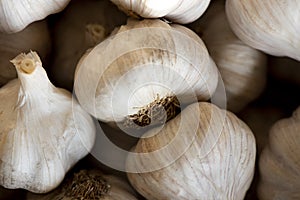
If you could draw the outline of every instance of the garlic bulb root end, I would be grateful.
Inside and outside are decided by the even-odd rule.
[[[168,121],[176,116],[180,111],[180,103],[175,95],[168,95],[164,97],[160,98],[158,94],[157,95],[156,99],[152,102],[145,106],[140,108],[136,114],[129,115],[124,121],[123,123],[125,127],[132,128],[137,128],[146,126],[150,125],[154,125],[161,124]]]
[[[13,63],[17,70],[21,71],[22,72],[27,74],[31,74],[35,69],[37,65],[37,63],[41,64],[41,61],[37,53],[32,51],[27,54],[23,53],[20,54],[12,60],[9,62]]]
[[[111,187],[107,180],[98,173],[93,174],[88,172],[87,170],[82,170],[75,174],[71,184],[70,183],[66,189],[66,197],[71,197],[75,199],[93,199],[97,196],[99,198],[108,194]]]

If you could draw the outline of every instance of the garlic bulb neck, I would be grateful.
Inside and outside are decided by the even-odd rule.
[[[82,170],[75,174],[74,173],[74,177],[71,183],[64,189],[65,191],[65,196],[74,199],[94,199],[95,197],[98,199],[108,194],[110,190],[110,185],[106,179],[98,173],[90,173],[89,174],[87,170]]]
[[[131,127],[137,128],[147,126],[151,124],[152,125],[162,124],[168,121],[176,116],[180,111],[180,103],[176,96],[174,95],[168,95],[164,97],[160,98],[158,94],[157,97],[154,101],[147,105],[141,108],[140,109],[137,113],[129,115],[123,122],[125,126],[126,127],[133,128]]]
[[[48,96],[48,94],[47,94],[49,90],[55,89],[55,88],[49,80],[47,75],[46,72],[42,66],[42,63],[37,53],[35,52],[31,52],[27,54],[24,53],[20,54],[12,60],[11,61],[15,66],[21,86],[20,88],[19,95],[26,95],[26,97],[30,97],[31,95],[33,96],[32,100],[41,100],[40,104],[41,103],[43,104],[44,98]],[[37,96],[36,93],[40,93]]]

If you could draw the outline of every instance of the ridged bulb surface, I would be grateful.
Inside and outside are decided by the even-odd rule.
[[[299,183],[300,175],[299,173],[300,169],[300,146],[299,148],[300,137],[299,133],[300,129],[300,108],[297,108],[291,117],[279,120],[272,127],[269,133],[269,137],[268,144],[261,154],[259,162],[260,180],[258,188],[258,195],[261,200],[281,199],[290,200],[295,200],[300,198],[300,181]]]
[[[49,15],[62,11],[66,7],[70,0],[13,0],[0,0],[0,32],[9,33],[13,33],[18,32],[22,30],[27,26],[33,22],[43,19]]]
[[[122,10],[128,14],[134,16],[138,15],[144,18],[157,18],[164,17],[174,22],[185,24],[190,23],[194,21],[200,17],[205,11],[209,5],[210,0],[188,0],[190,1],[182,0],[166,0],[162,1],[156,0],[110,0],[114,3]]]
[[[135,126],[135,124],[142,126],[147,126],[156,122],[160,123],[164,123],[164,116],[168,118],[176,113],[175,111],[183,105],[200,100],[204,101],[209,99],[213,94],[217,86],[218,80],[218,74],[217,69],[201,39],[192,31],[180,25],[170,25],[160,20],[144,20],[142,21],[130,20],[127,25],[122,26],[109,37],[84,55],[77,66],[76,72],[74,89],[80,103],[86,110],[98,119],[105,122],[115,122],[122,126]]]
[[[233,199],[242,200],[251,183],[253,177],[256,151],[254,137],[247,125],[230,112],[221,109],[210,103],[201,102],[192,104],[185,108],[177,117],[165,124],[163,128],[152,129],[144,134],[127,158],[126,163],[127,173],[129,180],[135,189],[147,199],[155,200],[166,199],[164,200],[214,199]]]
[[[299,37],[300,33],[300,2],[297,0],[282,0],[278,1],[268,0],[260,1],[262,0],[226,0],[226,13],[231,27],[236,35],[244,42],[250,46],[263,51],[268,54],[276,56],[287,56],[300,61],[300,41]]]
[[[267,76],[267,57],[264,53],[249,46],[235,36],[230,27],[225,12],[225,6],[224,1],[212,2],[204,16],[191,25],[201,37],[206,45],[211,56],[217,65],[223,81],[226,93],[227,103],[227,109],[234,112],[239,112],[244,108],[252,101],[259,97],[265,88]]]
[[[0,89],[0,185],[11,189],[22,188],[37,193],[46,193],[58,186],[63,179],[66,173],[75,163],[88,154],[94,144],[96,131],[94,122],[90,115],[82,109],[76,100],[72,98],[71,93],[63,89],[57,88],[51,84],[43,67],[41,61],[36,52],[31,52],[27,54],[20,54],[12,60],[17,70],[18,78],[11,81]]]

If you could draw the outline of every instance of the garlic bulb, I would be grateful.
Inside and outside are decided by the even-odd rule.
[[[64,9],[67,4],[68,4],[70,0],[33,0],[35,1],[29,0],[0,0],[0,32],[12,33],[21,31],[22,30],[31,23],[45,18],[46,17],[51,14],[59,12]]]
[[[80,159],[89,153],[92,147],[95,139],[95,125],[92,119],[79,105],[66,90],[54,87],[48,79],[45,70],[43,69],[41,61],[36,52],[31,52],[27,54],[20,54],[12,60],[17,70],[18,78],[11,81],[0,89],[0,164],[0,185],[10,189],[21,188],[38,193],[42,193],[47,192],[57,187],[64,177],[66,172]]]
[[[128,178],[134,188],[141,194],[148,199],[154,200],[199,199],[228,199],[242,200],[253,178],[256,151],[255,146],[255,139],[250,129],[232,113],[220,109],[214,105],[209,103],[202,102],[192,104],[185,108],[177,117],[165,124],[163,128],[154,128],[144,134],[128,157],[126,164],[128,172]]]
[[[64,12],[55,23],[53,28],[54,30],[54,47],[53,62],[49,72],[52,79],[57,86],[72,90],[76,65],[80,58],[88,48],[93,47],[100,42],[112,32],[114,28],[126,23],[127,16],[116,8],[117,7],[108,0],[72,0]]]
[[[265,87],[267,75],[267,56],[261,52],[248,46],[235,36],[231,30],[227,21],[225,11],[224,1],[216,1],[211,4],[204,16],[191,25],[201,37],[206,45],[211,56],[215,62],[220,72],[225,88],[227,100],[227,109],[234,112],[240,111],[249,103],[257,98],[263,91]]]
[[[117,123],[121,127],[143,127],[163,123],[174,116],[180,108],[180,104],[184,105],[199,100],[208,100],[214,92],[216,88],[218,80],[218,74],[214,63],[210,57],[205,46],[199,37],[194,33],[185,27],[178,25],[170,25],[160,20],[146,20],[140,21],[130,20],[127,25],[121,26],[119,30],[114,31],[114,34],[99,44],[81,59],[76,69],[74,89],[80,103],[87,111],[101,121],[109,123]]]
[[[167,1],[147,0],[110,0],[114,3],[122,10],[128,14],[133,16],[137,15],[146,18],[154,18],[165,17],[173,22],[177,22],[183,24],[191,23],[200,17],[204,13],[208,6],[211,0],[188,0],[190,1],[182,0],[171,0]]]
[[[258,0],[226,0],[226,13],[231,27],[236,35],[244,42],[250,46],[275,56],[287,56],[300,61],[300,41],[299,37],[300,33],[300,2],[297,0],[290,0],[278,1],[266,0],[262,1]]]
[[[122,179],[116,176],[103,174],[101,171],[93,169],[95,170],[82,170],[76,173],[72,174],[71,178],[64,181],[62,185],[52,192],[45,195],[40,195],[29,193],[27,196],[27,200],[62,200],[85,199],[110,200],[137,200],[136,194],[129,184]]]
[[[26,52],[32,49],[36,50],[44,61],[48,55],[50,51],[51,43],[50,35],[46,20],[37,22],[33,23],[20,32],[11,34],[0,33],[0,55],[1,53],[0,60],[0,87],[5,84],[9,81],[17,77],[17,73],[15,67],[11,65],[9,61],[21,52]]]
[[[299,133],[300,129],[300,107],[294,112],[292,117],[278,121],[272,127],[269,134],[269,142],[267,147],[263,151],[260,157],[259,163],[260,173],[261,176],[258,188],[258,195],[261,200],[281,199],[288,200],[295,200],[300,198],[300,184],[299,180],[300,176],[299,174],[300,168],[300,149],[299,147],[300,137]]]

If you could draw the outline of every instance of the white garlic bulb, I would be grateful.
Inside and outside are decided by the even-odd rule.
[[[190,1],[182,0],[171,0],[167,1],[149,0],[110,0],[114,3],[122,10],[128,14],[133,16],[138,15],[145,18],[154,18],[165,17],[173,22],[177,22],[182,24],[186,24],[194,21],[200,17],[204,13],[208,6],[211,0],[188,0]]]
[[[212,104],[204,102],[200,102],[188,106],[174,119],[166,123],[163,128],[154,128],[145,133],[133,149],[133,153],[129,153],[126,163],[126,167],[129,180],[134,188],[147,199],[156,200],[177,200],[203,199],[242,200],[251,183],[254,174],[255,156],[256,152],[254,136],[245,123],[244,123],[233,114],[219,108]]]
[[[279,1],[265,0],[264,1],[258,0],[226,0],[226,13],[231,27],[236,35],[244,42],[250,46],[275,56],[287,56],[300,61],[300,41],[299,37],[300,33],[300,2],[297,0],[283,0]]]
[[[88,200],[92,199],[107,200],[138,200],[137,195],[128,182],[117,176],[104,174],[101,171],[94,169],[90,170],[81,170],[78,172],[73,174],[70,178],[65,180],[58,188],[53,191],[49,193],[44,195],[40,195],[28,193],[27,200],[72,200],[77,199]]]
[[[42,193],[47,192],[57,187],[64,177],[66,172],[80,159],[87,155],[94,143],[95,137],[95,125],[90,115],[86,113],[68,91],[58,88],[51,84],[43,67],[41,61],[36,52],[31,52],[27,54],[20,54],[12,60],[17,70],[18,78],[11,81],[0,89],[0,164],[0,185],[10,189],[21,188],[38,193]]]
[[[180,25],[170,25],[160,20],[146,20],[140,21],[130,20],[127,25],[121,26],[119,30],[114,31],[114,34],[99,44],[92,50],[87,53],[80,61],[76,69],[74,89],[80,103],[87,111],[101,121],[109,123],[120,123],[117,125],[131,127],[137,125],[142,127],[158,123],[162,123],[175,115],[176,111],[181,108],[179,104],[183,105],[200,100],[208,100],[213,94],[216,88],[218,80],[218,74],[216,66],[210,57],[204,44],[200,38],[192,31]]]
[[[114,28],[126,23],[127,16],[122,12],[112,3],[108,0],[73,0],[55,22],[53,29],[53,49],[55,49],[53,56],[53,61],[52,65],[49,69],[49,74],[53,81],[57,86],[72,90],[76,65],[80,58],[88,48],[93,47],[100,42],[112,32]]]
[[[263,53],[247,45],[235,36],[228,24],[225,12],[225,5],[224,1],[216,1],[211,4],[204,16],[191,25],[200,35],[206,45],[211,56],[215,62],[220,72],[225,88],[227,100],[227,109],[234,112],[239,112],[247,105],[258,97],[263,91],[265,87],[267,75],[267,56]]]
[[[70,0],[33,0],[35,1],[29,0],[0,0],[0,32],[11,33],[18,32],[22,30],[31,23],[45,18],[46,17],[51,14],[59,12],[64,9]]]
[[[300,107],[298,107],[290,118],[283,119],[276,122],[272,127],[269,133],[268,145],[264,148],[259,160],[260,180],[257,191],[259,199],[264,200],[272,200],[276,199],[281,200],[296,200],[300,198],[300,181],[299,183],[300,175],[299,173],[300,169],[300,134],[299,136],[300,128]]]
[[[31,24],[23,30],[17,33],[12,34],[0,33],[0,55],[1,53],[0,60],[0,86],[4,85],[9,81],[17,77],[17,73],[15,67],[11,65],[9,61],[21,52],[27,52],[33,49],[40,55],[41,59],[45,61],[51,49],[51,43],[50,34],[46,20],[41,20],[43,21],[35,22]]]

